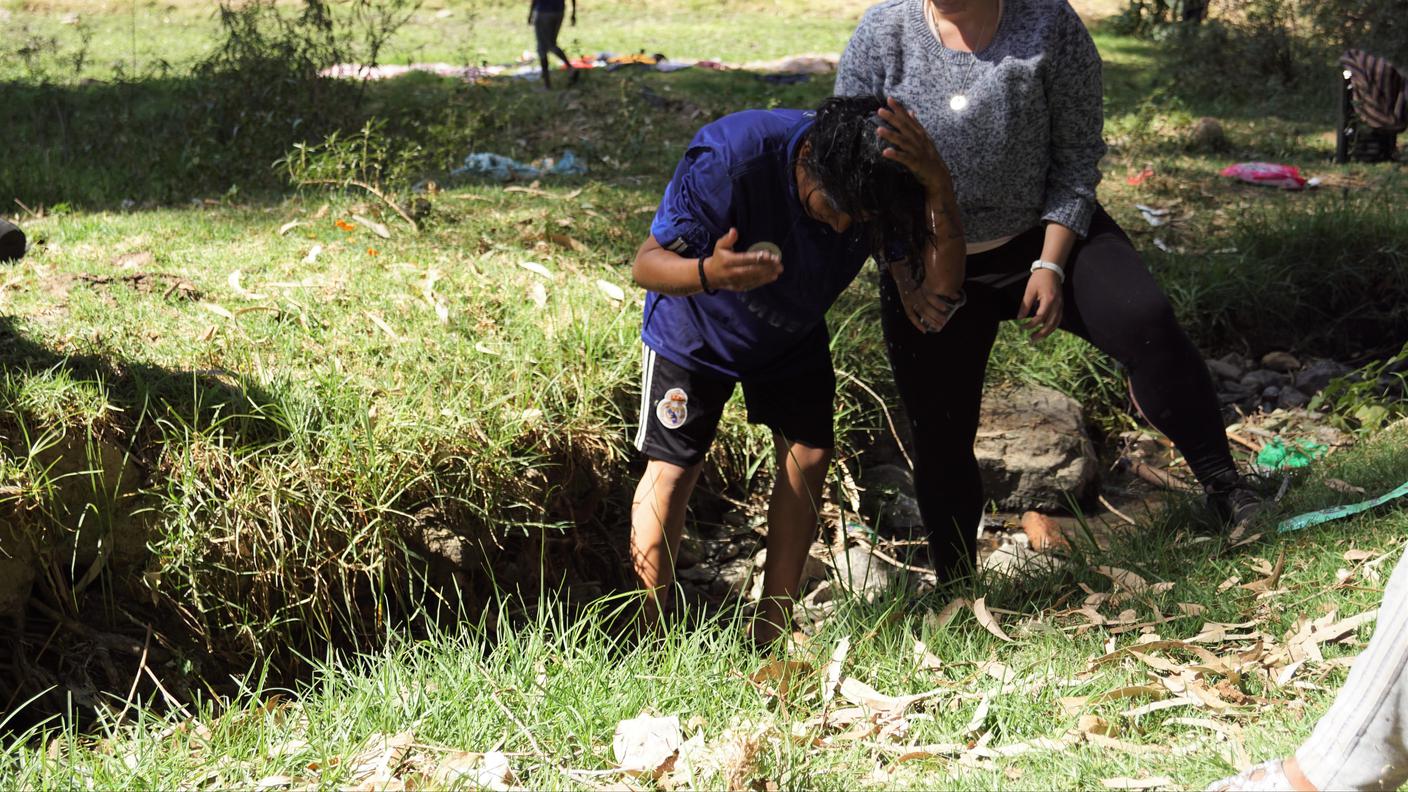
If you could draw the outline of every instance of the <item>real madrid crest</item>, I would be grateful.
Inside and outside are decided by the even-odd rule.
[[[668,429],[677,429],[686,421],[688,413],[687,403],[689,398],[682,388],[670,388],[656,406],[657,419]]]

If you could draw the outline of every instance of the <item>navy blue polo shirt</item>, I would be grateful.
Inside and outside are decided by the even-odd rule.
[[[829,366],[829,337],[824,318],[827,310],[858,273],[870,254],[857,223],[841,235],[805,213],[793,176],[797,152],[813,122],[814,112],[791,110],[749,110],[727,116],[700,128],[676,169],[652,222],[651,233],[662,246],[690,259],[712,254],[714,243],[734,226],[740,234],[734,249],[740,253],[765,242],[780,248],[783,271],[778,281],[746,292],[720,290],[714,295],[669,296],[649,291],[645,304],[641,340],[660,355],[689,370],[738,379],[775,379],[821,364]]]

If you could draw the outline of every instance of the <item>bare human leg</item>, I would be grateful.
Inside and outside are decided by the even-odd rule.
[[[687,467],[653,459],[648,462],[633,499],[630,549],[634,571],[645,596],[643,610],[643,629],[648,633],[658,629],[662,613],[669,606],[674,580],[674,567],[682,537],[687,505],[702,468],[702,463]]]
[[[816,534],[823,487],[832,451],[789,442],[779,435],[774,435],[777,454],[777,479],[769,506],[767,554],[764,567],[763,590],[757,618],[752,626],[752,639],[760,646],[770,644],[789,631],[793,604],[798,593],[807,554]]]

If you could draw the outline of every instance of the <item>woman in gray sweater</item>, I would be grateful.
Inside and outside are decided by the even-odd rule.
[[[896,97],[919,117],[951,171],[967,246],[965,305],[936,333],[914,316],[927,287],[882,277],[882,316],[891,365],[914,432],[916,490],[928,533],[932,560],[944,580],[974,567],[977,528],[985,502],[973,449],[986,363],[1001,320],[1022,319],[1038,341],[1059,328],[1075,333],[1113,356],[1126,368],[1140,411],[1179,447],[1225,525],[1237,525],[1249,519],[1261,502],[1238,473],[1226,442],[1216,392],[1200,355],[1176,321],[1171,306],[1124,233],[1096,201],[1103,127],[1101,61],[1087,30],[1065,0],[885,0],[867,10],[841,58],[835,93]]]

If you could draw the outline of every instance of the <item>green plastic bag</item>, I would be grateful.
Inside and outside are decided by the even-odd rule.
[[[1287,444],[1280,437],[1276,437],[1262,448],[1257,457],[1257,465],[1263,469],[1278,470],[1308,467],[1312,461],[1319,459],[1328,452],[1328,445],[1305,439],[1298,440],[1293,444]]]

